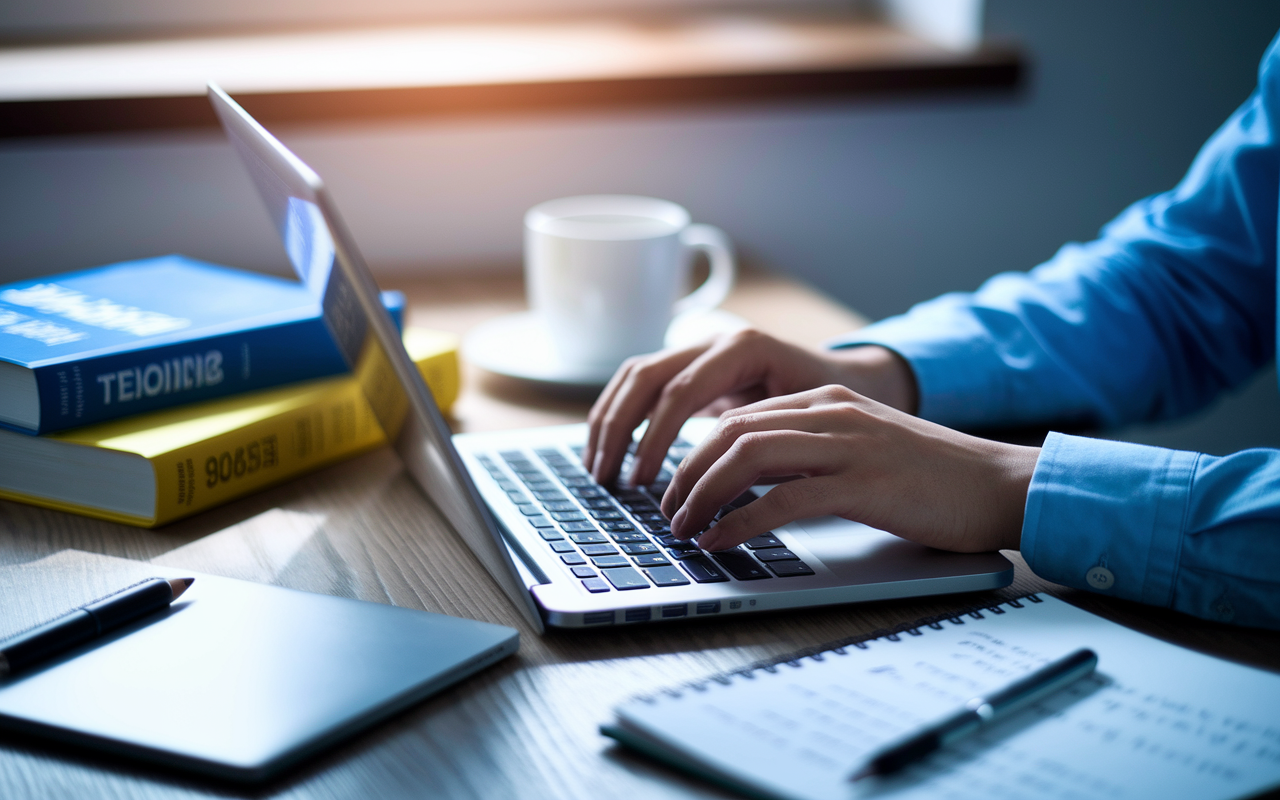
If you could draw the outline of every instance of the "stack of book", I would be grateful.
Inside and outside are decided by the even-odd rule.
[[[0,497],[146,527],[161,525],[374,447],[385,439],[369,407],[324,327],[317,300],[299,283],[199,262],[180,256],[166,256],[0,286]],[[403,341],[443,412],[447,413],[459,391],[457,339],[451,334],[409,328]],[[385,292],[382,298],[398,325],[402,324],[403,296]]]

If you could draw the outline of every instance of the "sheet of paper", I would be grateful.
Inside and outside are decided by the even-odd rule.
[[[619,718],[712,767],[780,798],[844,799],[858,797],[913,798],[1116,798],[1237,798],[1280,784],[1280,676],[1211,658],[1141,635],[1049,597],[982,618],[899,635],[899,641],[875,640],[864,649],[854,648],[743,677],[632,703],[619,710]],[[891,779],[870,779],[851,784],[845,779],[879,744],[955,709],[971,697],[1007,684],[1032,669],[1083,646],[1100,654],[1097,674]]]

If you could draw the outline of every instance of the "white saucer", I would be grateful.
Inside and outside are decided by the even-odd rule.
[[[500,375],[562,386],[585,387],[603,387],[618,366],[596,367],[567,364],[559,359],[552,346],[549,335],[539,317],[531,312],[521,312],[502,316],[481,324],[466,334],[462,347],[462,356],[471,364]],[[735,331],[749,326],[745,320],[729,312],[714,308],[709,311],[686,314],[676,318],[669,327],[665,339],[665,347],[683,346],[695,343],[716,334]]]

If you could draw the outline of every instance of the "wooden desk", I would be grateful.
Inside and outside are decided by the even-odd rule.
[[[269,786],[247,791],[92,756],[63,753],[10,738],[0,740],[0,797],[159,798],[222,796],[329,798],[467,797],[482,798],[720,797],[728,794],[614,747],[596,732],[615,704],[633,694],[829,641],[1031,591],[1046,591],[1145,631],[1206,651],[1280,670],[1280,634],[1232,628],[1053,586],[1031,575],[1018,557],[1015,585],[997,592],[877,603],[719,620],[632,626],[577,633],[532,634],[385,448],[155,532],[0,501],[0,563],[26,562],[69,547],[207,572],[497,622],[522,629],[519,655],[338,748]],[[790,281],[752,274],[726,305],[763,329],[811,345],[864,322],[846,309]],[[570,396],[550,397],[469,370],[457,411],[459,428],[475,430],[582,420],[590,399]],[[521,285],[516,277],[406,283],[412,322],[461,332],[491,316],[524,307]]]

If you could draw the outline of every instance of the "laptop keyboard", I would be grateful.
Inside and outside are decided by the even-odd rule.
[[[668,452],[668,459],[654,484],[636,489],[599,486],[581,465],[581,448],[544,447],[531,450],[506,450],[493,454],[480,454],[477,459],[555,554],[589,592],[631,591],[703,583],[762,580],[813,575],[814,571],[771,533],[751,539],[742,546],[708,555],[689,542],[675,540],[658,504],[672,477],[672,472],[693,446],[679,438]],[[723,514],[756,498],[748,492],[722,510]],[[634,443],[623,465],[624,474],[630,470]]]

